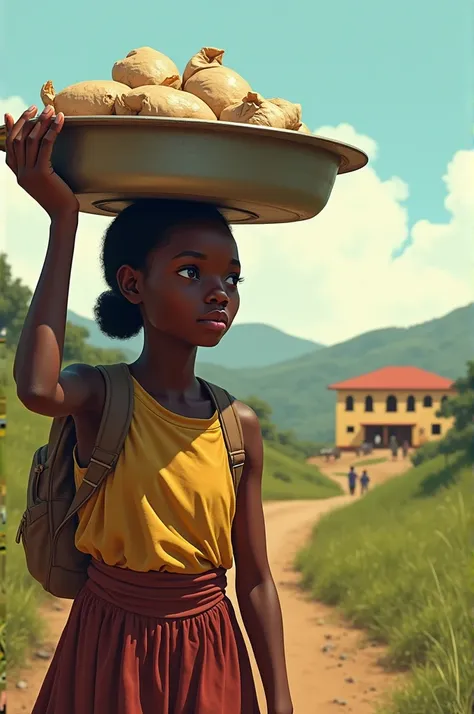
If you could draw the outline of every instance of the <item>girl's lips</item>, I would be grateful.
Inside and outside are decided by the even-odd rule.
[[[227,327],[226,323],[222,321],[214,320],[199,320],[199,323],[208,329],[214,331],[218,332],[225,331]]]

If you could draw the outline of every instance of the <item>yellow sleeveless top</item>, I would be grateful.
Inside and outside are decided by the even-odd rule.
[[[162,406],[133,379],[135,403],[131,426],[115,469],[98,491],[80,510],[76,539],[76,548],[109,565],[144,572],[152,570],[179,573],[199,573],[217,567],[229,569],[232,565],[231,527],[235,511],[235,494],[225,445],[217,412],[209,419],[196,419],[175,414]],[[75,482],[78,489],[87,469],[81,468],[75,459]]]

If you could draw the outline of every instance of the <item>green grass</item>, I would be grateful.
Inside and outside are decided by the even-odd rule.
[[[29,413],[17,399],[13,385],[9,379],[6,387],[8,424],[7,433],[2,445],[5,452],[6,478],[8,486],[7,495],[7,545],[6,596],[8,604],[7,617],[8,649],[7,653],[9,670],[15,670],[23,663],[25,650],[40,640],[44,631],[43,621],[38,617],[38,607],[43,600],[45,594],[40,585],[31,578],[26,568],[23,547],[14,543],[17,527],[26,504],[26,486],[32,457],[35,449],[47,440],[49,425],[49,419]]]
[[[265,443],[265,460],[262,491],[264,500],[324,499],[342,494],[342,490],[338,484],[320,473],[317,467],[295,460]]]
[[[387,461],[387,457],[380,457],[376,458],[372,458],[366,459],[359,461],[354,461],[354,465],[357,466],[366,466],[379,464],[384,463]]]
[[[382,485],[353,505],[324,517],[314,532],[310,544],[298,555],[297,566],[302,572],[304,584],[315,597],[331,605],[337,605],[355,625],[365,629],[371,639],[387,645],[386,667],[410,671],[408,680],[381,709],[385,714],[471,714],[470,704],[471,688],[474,681],[472,623],[473,598],[468,594],[473,578],[470,541],[474,524],[474,495],[472,485],[472,467],[464,465],[460,458],[448,464],[440,457]]]
[[[1,578],[0,599],[0,692],[4,691],[6,684],[6,619],[6,605],[5,576],[6,552],[3,550],[0,554],[0,574]],[[0,442],[0,485],[3,486],[5,482],[3,442],[3,436]],[[0,534],[2,538],[6,535],[6,527],[2,522],[0,525]],[[1,503],[4,498],[0,498]]]

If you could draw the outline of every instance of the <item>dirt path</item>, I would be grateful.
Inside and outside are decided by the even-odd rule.
[[[335,609],[310,600],[299,588],[299,577],[292,567],[295,554],[307,541],[314,525],[322,514],[346,505],[354,499],[345,495],[321,501],[300,501],[265,503],[265,512],[269,558],[281,601],[284,619],[287,660],[295,714],[332,714],[340,709],[359,714],[373,714],[375,701],[394,684],[396,678],[384,672],[376,663],[383,652],[378,648],[361,646],[363,639],[361,633],[343,622]],[[25,680],[27,688],[19,691],[12,682],[8,695],[8,714],[29,714],[48,666],[48,660],[35,658],[16,681]],[[43,607],[43,614],[49,622],[50,630],[49,640],[40,650],[53,649],[64,625],[69,609],[68,602],[55,602]],[[365,467],[372,479],[371,486],[382,482],[407,468],[407,463],[386,461],[380,464]],[[357,466],[357,461],[344,454],[338,462],[326,464],[316,460],[320,469],[336,480],[342,479],[334,473],[344,472],[350,461]],[[229,571],[229,595],[235,605],[234,572]],[[254,663],[254,670],[261,700],[262,714],[266,711],[259,677]]]

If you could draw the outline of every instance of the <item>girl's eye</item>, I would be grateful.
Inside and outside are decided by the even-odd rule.
[[[195,280],[199,279],[199,271],[197,267],[195,266],[188,266],[178,271],[178,275],[180,275],[191,280]]]
[[[236,287],[239,283],[243,282],[244,278],[239,276],[238,274],[230,274],[226,280],[226,282],[229,282]]]

